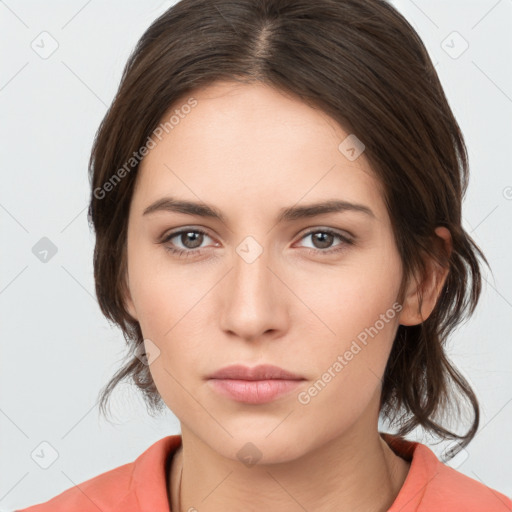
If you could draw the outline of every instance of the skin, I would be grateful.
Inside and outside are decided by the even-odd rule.
[[[162,398],[181,423],[182,447],[173,458],[168,482],[173,512],[194,508],[201,512],[249,510],[367,512],[388,510],[405,481],[410,464],[394,453],[378,434],[378,414],[382,378],[398,325],[416,325],[430,315],[447,273],[434,265],[425,283],[422,310],[418,310],[417,283],[411,282],[401,309],[307,405],[298,402],[298,393],[309,389],[362,332],[395,304],[403,270],[379,183],[363,154],[350,162],[337,147],[349,134],[324,113],[265,85],[218,83],[193,92],[198,104],[147,154],[139,169],[128,221],[127,311],[140,323],[144,337],[160,350],[149,369]],[[270,362],[306,378],[296,390],[271,402],[258,405],[237,402],[213,391],[206,377],[223,366],[240,363],[249,366]],[[341,199],[369,206],[375,217],[354,211],[330,213],[311,218],[276,223],[280,209],[329,199]],[[166,195],[212,205],[225,215],[226,221],[167,211],[143,215],[144,208]],[[248,235],[254,238],[264,251],[250,264],[235,251]],[[254,444],[262,455],[255,466],[245,466],[236,454],[248,441]],[[305,234],[311,228],[328,228],[356,238],[351,246],[335,235],[322,245],[320,235]],[[162,244],[163,237],[182,227],[206,230],[207,234],[196,241],[179,235]],[[183,259],[166,251],[165,246],[191,251],[200,246],[202,252]],[[441,242],[450,251],[450,233],[444,228],[435,230]],[[178,482],[182,470],[180,510],[177,502]],[[342,251],[328,255],[326,251],[343,246]]]

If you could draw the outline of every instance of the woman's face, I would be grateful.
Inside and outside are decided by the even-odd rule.
[[[403,309],[396,300],[403,271],[380,187],[357,143],[325,114],[266,86],[217,83],[194,94],[193,107],[187,108],[187,97],[172,109],[177,111],[173,125],[142,161],[130,210],[127,242],[129,295],[126,307],[140,323],[149,357],[151,375],[162,398],[181,422],[182,428],[226,458],[240,458],[239,450],[255,450],[262,462],[290,461],[325,443],[346,434],[376,430],[382,377]],[[271,363],[303,378],[272,399],[262,391],[259,404],[246,395],[235,397],[221,392],[224,387],[208,378],[215,372],[233,363],[250,367]],[[166,208],[144,213],[147,208],[165,198],[207,206],[220,214],[220,218]],[[340,201],[363,206],[310,215],[312,204]],[[184,251],[181,256],[168,251],[172,248]]]

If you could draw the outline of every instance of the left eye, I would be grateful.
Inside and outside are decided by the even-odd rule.
[[[343,249],[347,245],[351,245],[355,242],[349,237],[330,229],[315,229],[304,234],[301,238],[301,240],[313,235],[312,239],[314,244],[320,245],[312,248],[306,246],[306,249],[315,253],[329,254]],[[165,249],[170,252],[179,255],[187,256],[199,253],[205,247],[200,247],[205,237],[210,238],[206,232],[200,229],[184,229],[170,234],[160,243],[165,244],[169,242],[174,238],[178,238],[183,247],[176,247],[174,242],[170,245],[164,245]],[[333,248],[330,246],[336,237],[342,242]]]
[[[315,229],[303,235],[303,239],[307,237],[312,236],[313,244],[318,242],[321,246],[313,247],[313,250],[320,252],[334,252],[341,249],[340,248],[332,249],[329,247],[333,240],[333,239],[338,238],[343,242],[337,245],[342,247],[346,244],[351,244],[353,243],[352,239],[330,229]],[[327,249],[329,250],[322,250]]]

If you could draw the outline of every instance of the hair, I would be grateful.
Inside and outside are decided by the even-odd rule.
[[[127,222],[139,163],[131,157],[139,153],[171,107],[197,89],[221,80],[247,84],[263,83],[323,111],[365,144],[364,154],[384,189],[384,197],[404,273],[398,299],[401,303],[408,283],[416,274],[423,283],[431,257],[449,272],[430,317],[415,326],[399,325],[383,377],[379,415],[397,427],[401,437],[419,426],[444,440],[460,440],[450,454],[455,455],[473,439],[479,426],[479,403],[469,383],[449,361],[444,347],[451,331],[474,312],[482,289],[478,256],[488,265],[486,258],[461,225],[462,202],[468,183],[468,156],[462,133],[452,112],[426,48],[407,20],[392,6],[381,0],[181,0],[156,19],[141,37],[126,63],[118,90],[96,133],[89,162],[91,190],[88,218],[95,231],[94,274],[97,299],[104,315],[121,329],[130,351],[124,364],[101,391],[100,409],[105,415],[105,407],[114,388],[126,378],[140,388],[149,414],[166,408],[150,375],[149,368],[134,352],[143,350],[143,336],[139,323],[126,312]],[[439,419],[455,404],[459,419],[459,397],[468,400],[474,416],[466,435],[451,432]],[[436,242],[435,227],[446,226],[452,237],[452,252],[447,252]]]

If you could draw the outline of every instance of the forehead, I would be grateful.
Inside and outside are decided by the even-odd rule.
[[[380,185],[363,152],[357,159],[351,161],[339,147],[350,134],[324,112],[267,85],[219,82],[205,88],[196,89],[175,102],[162,118],[161,126],[173,116],[174,123],[155,140],[156,146],[150,150],[139,166],[135,199],[139,209],[166,194],[215,204],[220,202],[254,212],[273,207],[277,209],[300,201],[311,202],[315,200],[336,197],[349,201],[371,203],[374,211],[383,207]]]

